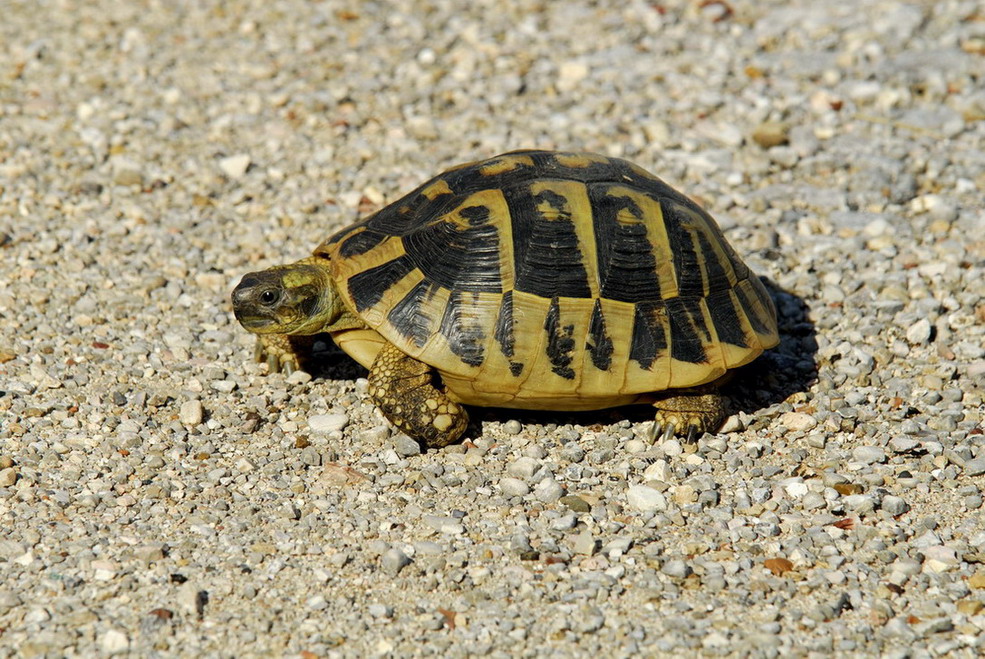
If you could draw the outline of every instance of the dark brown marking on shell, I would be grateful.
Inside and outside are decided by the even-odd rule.
[[[752,328],[758,334],[771,334],[773,330],[764,323],[762,316],[756,312],[756,305],[747,294],[744,286],[735,286],[735,295],[739,300],[739,304],[741,304]]]
[[[545,190],[534,196],[528,185],[506,187],[504,194],[512,219],[515,289],[547,298],[559,296],[585,298],[591,295],[583,260],[584,256],[581,250],[573,221],[566,199],[556,192]],[[553,211],[545,215],[536,207],[545,202]]]
[[[573,333],[574,325],[560,326],[560,311],[558,297],[553,297],[545,321],[544,328],[547,334],[546,352],[551,363],[553,372],[566,379],[574,379],[575,375],[574,370],[570,367],[574,345]]]
[[[519,376],[523,369],[523,363],[513,361],[515,343],[513,309],[513,291],[507,291],[503,296],[497,316],[494,338],[499,345],[502,353],[508,360],[511,374],[515,377]]]
[[[388,236],[369,229],[353,234],[342,242],[339,248],[339,254],[343,257],[350,257],[365,254],[383,242]]]
[[[605,194],[609,185],[595,185],[588,188],[594,216],[594,226],[601,297],[626,302],[639,302],[659,298],[660,286],[652,247],[647,237],[647,229],[642,210],[630,199],[623,197],[615,197]],[[620,223],[617,218],[621,211],[626,211],[641,221],[637,223]]]
[[[432,318],[423,311],[424,303],[435,295],[435,286],[426,280],[422,280],[411,289],[391,310],[387,316],[388,320],[397,332],[414,343],[417,347],[422,347],[431,335]]]
[[[655,301],[645,301],[634,304],[634,317],[629,358],[638,362],[643,369],[649,370],[658,355],[667,350],[667,339],[663,321],[665,314],[665,308],[663,302]]]
[[[739,315],[740,312],[736,310],[728,290],[711,292],[706,301],[715,331],[720,341],[743,348],[749,347]]]
[[[747,294],[745,287],[737,286],[734,290],[741,304],[745,310],[748,319],[753,329],[757,334],[764,335],[769,335],[775,333],[775,328],[767,325],[762,315],[756,312],[757,305],[753,301]],[[763,299],[765,292],[761,294],[756,290],[756,296],[759,301],[764,304],[766,309],[769,310],[773,308],[772,300],[765,302]],[[756,282],[752,282],[754,290]]]
[[[354,302],[357,312],[361,312],[377,304],[382,298],[386,291],[408,274],[414,270],[414,264],[405,254],[397,258],[354,275],[349,278],[348,284],[349,292]]]
[[[588,331],[588,340],[585,348],[589,350],[592,362],[595,367],[603,371],[610,369],[613,350],[613,342],[606,332],[605,319],[602,311],[600,299],[596,299],[592,314]]]
[[[450,350],[465,363],[472,366],[480,366],[484,360],[484,354],[483,343],[486,336],[476,318],[469,318],[466,306],[463,301],[463,293],[459,291],[452,291],[447,302],[440,326],[440,332],[447,340]]]
[[[677,360],[692,363],[707,363],[707,356],[699,333],[703,333],[710,342],[710,335],[705,324],[701,311],[699,298],[678,298],[667,299],[666,304],[670,328],[671,356]]]
[[[453,194],[442,194],[431,200],[421,192],[438,181],[441,177],[435,177],[411,192],[362,221],[368,228],[378,233],[391,236],[403,236],[414,231],[427,221],[444,213],[460,198]]]
[[[695,236],[699,253],[703,262],[703,271],[709,293],[728,290],[731,286],[728,277],[726,265],[721,262],[717,253],[713,247],[704,231],[696,231]]]
[[[431,280],[449,290],[498,293],[502,290],[498,231],[491,219],[489,209],[479,204],[460,209],[459,214],[469,222],[465,228],[452,221],[442,221],[423,226],[402,238],[405,250],[418,268]]]
[[[508,358],[514,357],[514,329],[513,308],[512,291],[507,291],[502,298],[499,311],[497,317],[494,338],[500,346],[501,353]]]
[[[661,206],[668,237],[672,246],[672,251],[679,295],[683,297],[701,297],[704,293],[704,283],[700,259],[691,237],[691,232],[686,228],[692,224],[691,219],[681,206],[670,199],[661,199]]]

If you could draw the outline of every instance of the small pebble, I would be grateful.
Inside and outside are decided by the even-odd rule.
[[[881,508],[891,515],[896,516],[901,515],[909,511],[910,507],[902,498],[892,495],[888,495],[882,498]]]
[[[179,418],[182,423],[188,426],[196,426],[202,423],[204,414],[203,403],[199,400],[189,400],[182,404],[179,413]]]
[[[809,414],[796,412],[787,412],[781,416],[780,421],[788,430],[804,432],[811,430],[817,426],[817,420]]]
[[[865,464],[881,463],[886,461],[886,454],[884,448],[873,446],[859,446],[852,450],[852,458],[857,462]]]
[[[590,512],[591,506],[583,499],[574,495],[560,497],[559,502],[575,512],[584,513]]]
[[[130,640],[125,632],[115,629],[109,629],[103,633],[99,640],[99,646],[103,653],[110,656],[126,653],[130,647]]]
[[[667,502],[665,497],[662,493],[655,489],[644,485],[635,485],[630,487],[627,493],[627,501],[630,506],[636,510],[643,512],[663,511],[667,509]]]
[[[692,569],[685,561],[677,559],[673,559],[666,562],[661,568],[661,572],[676,579],[684,579],[692,573]]]
[[[985,473],[985,458],[974,458],[976,459],[969,460],[965,462],[962,469],[965,475],[970,477],[979,476]]]
[[[421,454],[421,444],[404,433],[398,433],[391,438],[394,449],[400,456],[407,457],[413,456]]]
[[[930,321],[923,317],[906,330],[906,339],[912,345],[923,345],[929,342],[931,336],[932,328]]]
[[[247,171],[251,163],[251,159],[249,155],[245,154],[236,154],[219,160],[219,166],[223,173],[230,178],[235,179],[241,178]]]
[[[500,480],[500,489],[505,496],[524,496],[530,493],[530,486],[524,481],[520,479],[509,477],[505,477]]]
[[[4,469],[0,469],[0,487],[11,487],[16,483],[18,476],[15,468],[9,467]]]
[[[308,424],[310,431],[318,433],[329,433],[342,430],[349,422],[348,416],[344,414],[319,414],[308,417]]]
[[[538,483],[534,489],[534,497],[544,503],[551,504],[559,500],[564,493],[564,489],[554,478],[545,478]]]
[[[381,568],[386,575],[390,576],[395,576],[404,568],[411,563],[411,559],[399,548],[391,548],[382,555],[380,560]]]

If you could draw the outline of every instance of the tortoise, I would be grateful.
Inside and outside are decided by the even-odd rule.
[[[652,438],[717,431],[727,414],[727,398],[718,390],[730,373],[778,343],[776,311],[764,286],[736,254],[711,216],[694,202],[642,168],[624,160],[586,153],[522,150],[452,168],[375,213],[335,233],[301,261],[245,275],[231,295],[236,319],[258,337],[257,358],[276,370],[294,371],[303,356],[288,338],[328,332],[340,348],[369,370],[369,396],[395,426],[428,447],[444,447],[461,437],[469,421],[465,405],[547,410],[593,410],[646,402],[656,407]]]

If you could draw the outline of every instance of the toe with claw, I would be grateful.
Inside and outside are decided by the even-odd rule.
[[[281,372],[288,376],[297,370],[301,370],[298,357],[291,344],[288,337],[280,335],[258,335],[254,351],[255,362],[266,363],[270,374]]]

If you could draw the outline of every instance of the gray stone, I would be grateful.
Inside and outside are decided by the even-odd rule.
[[[406,457],[421,455],[421,444],[416,440],[403,433],[398,433],[392,437],[393,447],[396,452],[401,456]]]
[[[399,548],[391,548],[382,555],[380,560],[381,568],[386,575],[390,576],[395,576],[404,568],[411,563],[411,559]]]
[[[513,420],[509,420],[503,425],[503,429],[506,435],[516,435],[520,433],[522,429],[522,426],[519,421]]]
[[[872,446],[859,446],[852,450],[852,457],[854,461],[866,464],[881,463],[886,461],[886,452],[882,447]]]
[[[684,579],[692,573],[692,569],[685,561],[678,559],[673,559],[668,561],[662,566],[661,571],[667,575],[677,579]]]
[[[891,515],[896,516],[901,515],[910,510],[910,506],[901,498],[893,495],[888,495],[882,498],[881,507],[882,509]]]
[[[605,622],[605,617],[602,611],[598,607],[590,606],[581,607],[572,617],[572,630],[578,633],[586,634],[593,633],[602,628]]]
[[[130,647],[130,640],[126,633],[117,629],[110,629],[102,633],[99,639],[99,644],[101,651],[107,655],[112,656],[128,652]]]
[[[965,462],[963,466],[963,473],[967,476],[977,476],[985,474],[985,458],[975,458]]]
[[[515,478],[505,477],[500,480],[500,488],[504,495],[509,496],[524,496],[530,493],[530,487],[525,481]]]

